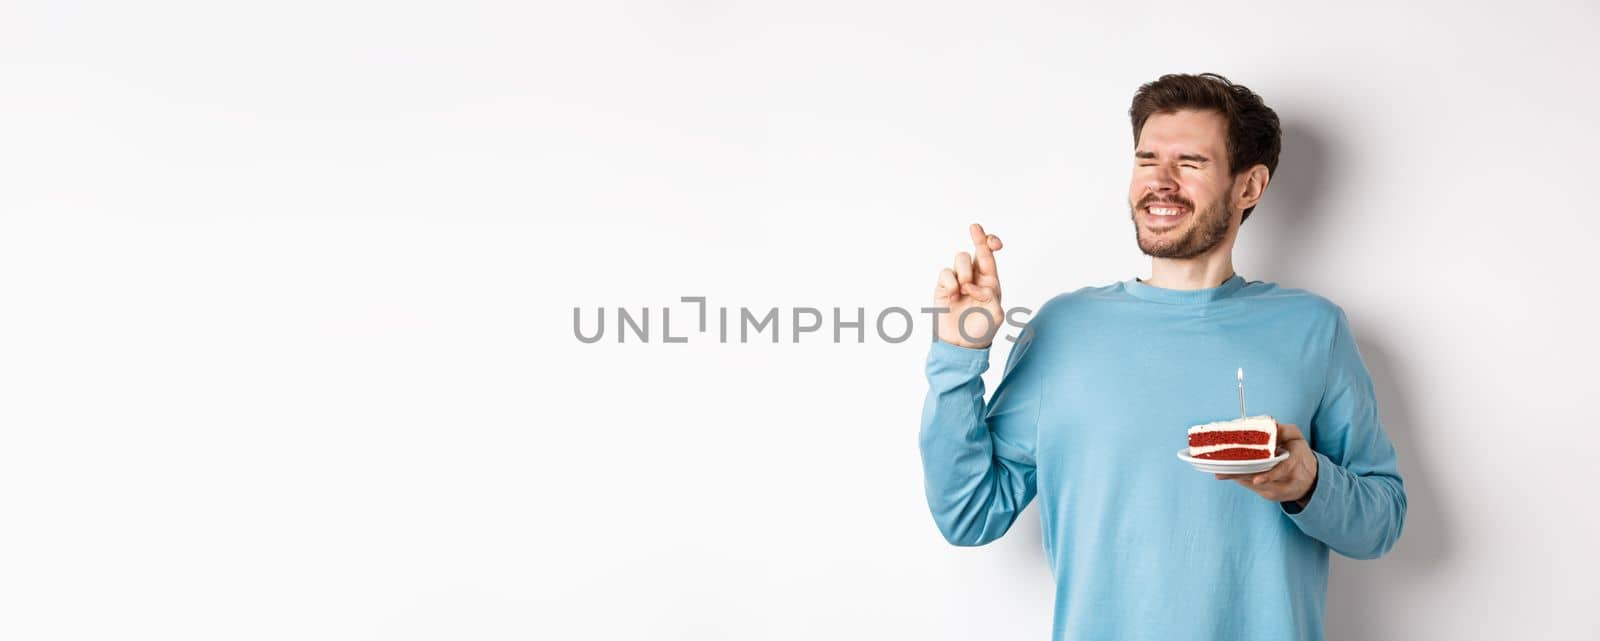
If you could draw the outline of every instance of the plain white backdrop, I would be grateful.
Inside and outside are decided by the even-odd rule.
[[[1524,2],[1488,10],[1454,3],[1145,3],[1074,8],[1058,3],[404,3],[9,2],[0,11],[0,636],[9,639],[1046,639],[1052,588],[1032,505],[1006,537],[981,549],[948,546],[926,512],[916,440],[929,324],[909,341],[832,344],[827,329],[796,342],[727,344],[690,332],[688,295],[733,308],[921,307],[975,220],[1001,236],[1006,304],[1035,308],[1059,292],[1147,274],[1124,203],[1132,156],[1127,104],[1138,85],[1170,72],[1219,72],[1258,91],[1284,120],[1283,162],[1236,249],[1239,274],[1325,294],[1350,314],[1406,479],[1410,513],[1399,545],[1382,560],[1332,562],[1329,639],[1595,639],[1600,557],[1596,308],[1597,11],[1584,3]],[[575,340],[572,309],[673,307],[676,344]]]

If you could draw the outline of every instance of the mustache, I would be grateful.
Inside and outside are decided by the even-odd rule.
[[[1181,198],[1156,198],[1152,196],[1147,196],[1136,205],[1137,208],[1143,208],[1153,204],[1164,204],[1181,206],[1192,211],[1194,210],[1193,204]]]

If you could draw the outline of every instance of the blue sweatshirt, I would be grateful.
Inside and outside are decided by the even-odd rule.
[[[1234,276],[1215,289],[1165,290],[1135,279],[1058,295],[1040,308],[1011,346],[1003,376],[987,404],[981,375],[989,366],[988,349],[963,348],[934,339],[926,364],[928,385],[919,437],[927,501],[939,530],[953,545],[978,546],[1000,538],[1037,494],[1045,553],[1055,578],[1053,640],[1272,641],[1323,639],[1329,549],[1356,559],[1375,559],[1390,550],[1401,533],[1407,503],[1394,449],[1380,422],[1373,387],[1342,308],[1316,294]],[[1299,426],[1316,454],[1318,473],[1306,508],[1263,498],[1234,481],[1197,471],[1175,456],[1187,446],[1187,427],[1239,417],[1236,369],[1245,370],[1247,410]]]

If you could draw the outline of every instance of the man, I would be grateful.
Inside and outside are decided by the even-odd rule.
[[[1343,309],[1313,293],[1240,277],[1230,259],[1238,231],[1265,192],[1277,164],[1280,136],[1277,116],[1254,92],[1214,74],[1166,76],[1140,87],[1131,106],[1135,153],[1128,200],[1139,249],[1153,258],[1151,276],[1056,295],[1038,310],[1011,348],[1002,380],[986,405],[981,374],[988,368],[988,349],[1003,320],[995,254],[1003,244],[976,224],[969,229],[976,249],[940,273],[934,303],[950,310],[941,316],[925,369],[930,386],[922,412],[920,444],[928,503],[940,531],[953,545],[980,546],[1001,537],[1037,494],[1045,548],[1056,582],[1053,639],[1272,641],[1322,639],[1329,549],[1351,558],[1373,559],[1389,551],[1401,533],[1407,504],[1394,448],[1380,423],[1372,386]],[[1189,426],[1237,417],[1236,369],[1246,372],[1248,413],[1273,415],[1288,459],[1257,475],[1206,475],[1177,459]]]

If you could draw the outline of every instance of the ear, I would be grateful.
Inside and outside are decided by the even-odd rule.
[[[1255,206],[1261,198],[1270,180],[1269,172],[1265,164],[1256,164],[1235,179],[1234,196],[1235,208],[1240,211]]]

